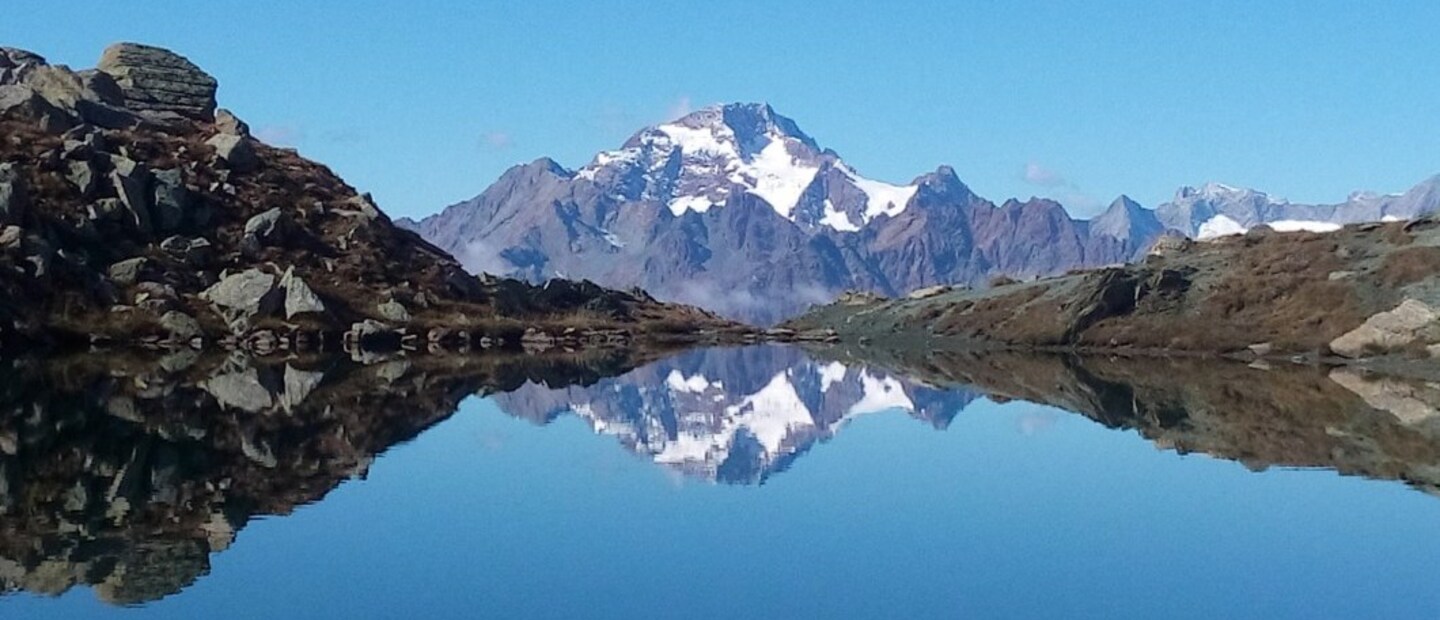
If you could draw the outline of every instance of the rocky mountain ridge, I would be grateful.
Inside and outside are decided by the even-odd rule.
[[[261,353],[303,349],[455,350],[610,345],[648,338],[694,338],[702,330],[714,337],[734,327],[702,311],[658,303],[644,293],[607,290],[590,283],[556,280],[537,287],[514,280],[471,276],[448,254],[395,225],[367,195],[358,193],[323,166],[257,140],[243,121],[216,105],[217,81],[185,58],[168,50],[123,42],[106,49],[96,69],[77,72],[20,49],[0,49],[0,343],[11,347],[116,342],[174,347],[216,342]]]
[[[1215,184],[1180,190],[1174,199],[1151,210],[1122,195],[1103,213],[1089,220],[1073,218],[1058,201],[1035,198],[994,203],[975,194],[946,165],[901,185],[867,178],[768,105],[736,103],[710,107],[638,132],[616,150],[604,151],[576,172],[546,158],[512,168],[483,193],[418,222],[399,221],[459,258],[468,269],[542,282],[550,277],[583,277],[613,287],[639,286],[662,299],[697,305],[736,318],[764,325],[799,313],[812,304],[828,302],[848,289],[894,297],[935,285],[984,286],[997,277],[1026,279],[1136,260],[1168,229],[1193,238],[1235,234],[1265,223],[1277,229],[1326,230],[1339,223],[1390,218],[1408,219],[1440,207],[1440,181],[1433,179],[1397,197],[1357,194],[1342,205],[1304,206],[1274,200],[1262,193]]]

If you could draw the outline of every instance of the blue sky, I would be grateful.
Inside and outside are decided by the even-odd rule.
[[[1338,201],[1354,188],[1396,192],[1440,171],[1440,2],[1085,2],[971,3],[949,2],[542,2],[511,3],[222,1],[80,2],[8,0],[0,26],[0,44],[23,47],[77,68],[92,66],[107,43],[131,40],[172,47],[220,78],[220,99],[262,134],[329,165],[395,215],[423,215],[480,192],[510,165],[547,155],[572,168],[679,110],[722,101],[767,101],[868,176],[900,182],[948,163],[978,192],[990,198],[1056,196],[1082,216],[1123,192],[1150,206],[1169,198],[1177,186],[1213,180],[1255,187],[1299,201]]]

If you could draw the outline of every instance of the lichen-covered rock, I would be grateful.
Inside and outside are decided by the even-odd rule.
[[[233,171],[242,173],[254,170],[259,162],[253,147],[247,138],[239,135],[220,133],[207,140],[206,144],[215,149],[216,157]]]
[[[239,331],[249,326],[254,318],[274,314],[280,307],[283,301],[283,291],[277,287],[277,277],[253,268],[238,273],[228,275],[201,293],[200,298],[211,302],[216,311],[222,316],[233,331]]]
[[[285,312],[287,319],[292,319],[297,315],[309,313],[324,313],[326,309],[324,303],[314,291],[290,268],[283,275],[280,281],[280,285],[284,292],[285,298]]]
[[[377,304],[377,311],[381,317],[389,321],[400,323],[410,322],[411,316],[407,308],[395,299],[391,298],[381,303]]]
[[[215,117],[217,81],[183,56],[166,49],[132,43],[119,43],[109,47],[103,52],[97,68],[112,77],[123,95],[125,107],[150,117],[164,119],[177,116],[195,120],[210,121]]]
[[[1433,329],[1436,321],[1440,317],[1435,308],[1415,299],[1407,299],[1394,309],[1373,315],[1359,327],[1336,338],[1329,345],[1333,352],[1344,357],[1357,358],[1378,353],[1388,352],[1411,344],[1426,334],[1427,330]]]
[[[142,277],[149,264],[149,259],[141,256],[117,262],[108,268],[108,274],[111,280],[117,284],[126,286],[134,284]]]

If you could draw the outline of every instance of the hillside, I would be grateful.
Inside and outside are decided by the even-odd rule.
[[[0,345],[23,346],[114,342],[166,346],[221,342],[262,352],[294,348],[467,348],[602,344],[648,337],[689,338],[734,327],[704,311],[658,303],[642,292],[609,291],[588,282],[551,281],[541,285],[469,275],[453,257],[393,223],[368,195],[359,193],[324,166],[256,139],[237,116],[216,106],[217,81],[185,58],[161,48],[124,43],[106,49],[95,70],[74,71],[22,50],[0,48]]]
[[[1427,217],[1411,221],[1352,225],[1331,233],[1279,233],[1264,227],[1202,243],[1167,236],[1142,263],[1087,271],[1028,282],[1001,281],[983,290],[937,287],[894,300],[851,294],[833,304],[817,308],[786,326],[796,330],[833,329],[842,340],[922,343],[926,346],[997,347],[1096,349],[1119,351],[1362,358],[1387,354],[1428,359],[1426,346],[1440,341],[1435,309],[1440,301],[1440,219]]]

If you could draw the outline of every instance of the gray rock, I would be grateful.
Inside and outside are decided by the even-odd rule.
[[[8,225],[0,229],[0,249],[5,251],[18,250],[21,246],[24,231],[21,227],[13,225]]]
[[[246,137],[250,137],[250,128],[246,123],[237,117],[230,111],[224,108],[216,109],[215,115],[216,119],[215,123],[217,130],[224,134]]]
[[[76,124],[75,117],[53,104],[28,85],[11,84],[0,86],[0,118],[25,121],[37,124],[41,130],[50,133],[60,133]]]
[[[123,97],[125,107],[148,117],[163,119],[177,117],[206,121],[214,120],[217,81],[187,59],[166,49],[131,43],[119,43],[106,48],[96,68],[113,78]]]
[[[238,135],[221,133],[214,136],[205,143],[215,149],[216,156],[222,161],[233,171],[241,173],[252,171],[258,166],[259,160],[248,138]]]
[[[92,163],[87,160],[71,160],[66,163],[65,179],[80,193],[82,199],[87,199],[93,196],[97,185],[96,172]]]
[[[1365,357],[1373,354],[1389,352],[1412,343],[1424,337],[1433,335],[1440,313],[1425,303],[1414,299],[1407,299],[1393,310],[1378,313],[1370,317],[1360,326],[1333,340],[1329,345],[1331,350],[1338,355],[1351,358]]]
[[[320,371],[310,371],[300,370],[287,365],[284,375],[284,390],[280,397],[280,404],[287,412],[292,411],[302,403],[314,389],[322,383],[325,375]]]
[[[7,223],[21,223],[30,206],[30,199],[27,185],[17,165],[11,163],[0,164],[0,224]]]
[[[161,242],[160,246],[162,250],[174,257],[183,261],[192,266],[198,267],[209,263],[214,254],[212,245],[205,237],[189,238],[176,235],[167,238]]]
[[[273,315],[283,304],[283,291],[277,287],[277,277],[254,269],[250,269],[239,273],[228,275],[201,293],[200,298],[211,302],[216,311],[224,318],[233,331],[244,331],[254,318]]]
[[[107,272],[111,280],[117,284],[127,286],[135,284],[143,275],[149,263],[149,259],[141,256],[116,262],[108,268]]]
[[[211,394],[222,407],[239,409],[251,413],[260,413],[275,406],[275,396],[260,380],[257,370],[252,367],[237,371],[218,375],[201,383],[202,389]]]
[[[247,219],[244,229],[244,241],[255,243],[260,246],[275,245],[283,242],[285,236],[288,231],[288,220],[278,206]]]
[[[287,319],[292,319],[297,315],[307,313],[324,313],[326,309],[322,301],[305,282],[302,278],[294,274],[293,267],[285,271],[279,283],[285,294],[285,311]]]
[[[135,226],[143,232],[149,232],[153,230],[149,188],[152,179],[148,170],[144,165],[122,156],[112,156],[112,162],[114,169],[110,174],[111,181],[122,204],[129,213]]]
[[[184,183],[180,169],[168,169],[154,172],[152,211],[157,229],[161,231],[172,231],[182,226],[191,207],[193,197]]]
[[[186,342],[203,334],[201,326],[196,319],[181,311],[169,311],[162,316],[159,322],[162,328],[168,332],[172,341],[179,342]]]
[[[381,317],[389,321],[399,323],[410,322],[411,316],[406,307],[396,300],[392,298],[376,305],[377,311]]]

